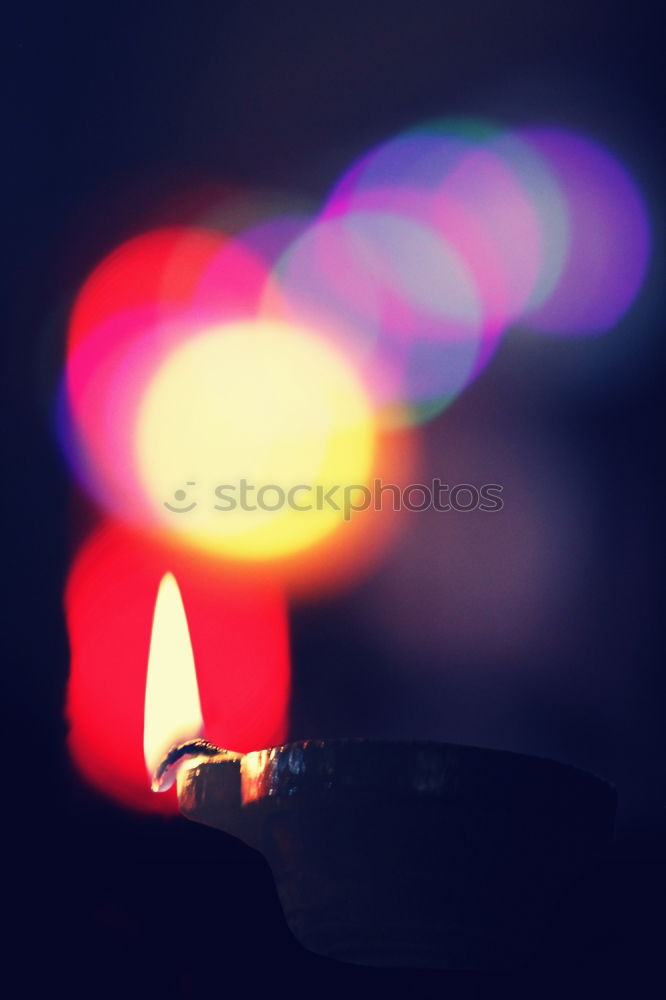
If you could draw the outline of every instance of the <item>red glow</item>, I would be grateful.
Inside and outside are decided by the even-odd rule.
[[[187,613],[199,685],[206,737],[227,748],[244,752],[283,742],[286,736],[289,683],[289,663],[286,608],[282,590],[271,584],[240,579],[212,562],[199,561],[185,551],[167,548],[107,521],[81,548],[70,573],[65,599],[71,654],[67,712],[70,724],[69,749],[79,770],[93,785],[121,803],[140,810],[171,814],[178,812],[174,790],[158,796],[150,791],[142,749],[145,680],[154,602],[161,577],[169,569],[176,575]]]
[[[79,344],[82,338],[97,326],[116,313],[140,306],[159,304],[172,313],[189,304],[201,275],[224,241],[219,234],[201,229],[181,227],[171,227],[148,232],[125,242],[110,254],[96,267],[79,292],[70,320],[68,335],[68,345],[70,350]]]
[[[72,423],[61,430],[70,440],[76,434],[76,448],[69,447],[79,475],[89,492],[111,513],[136,524],[149,520],[142,509],[142,494],[138,487],[133,455],[133,432],[137,409],[148,382],[171,349],[206,326],[255,315],[267,280],[266,264],[256,254],[225,235],[195,228],[173,227],[148,232],[121,245],[94,270],[79,292],[70,320],[66,377],[67,399]]]

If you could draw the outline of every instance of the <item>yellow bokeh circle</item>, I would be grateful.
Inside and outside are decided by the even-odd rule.
[[[135,440],[138,475],[156,523],[199,548],[226,557],[253,561],[278,559],[307,550],[344,523],[354,486],[367,484],[372,472],[376,441],[372,403],[353,366],[328,342],[305,328],[268,320],[256,320],[210,328],[186,340],[167,357],[146,388],[137,417]]]

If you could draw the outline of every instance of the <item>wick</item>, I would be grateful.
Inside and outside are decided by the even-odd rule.
[[[151,785],[153,791],[164,791],[173,783],[172,770],[177,763],[186,757],[231,755],[235,757],[240,756],[203,739],[191,739],[179,745],[171,747],[154,772]]]

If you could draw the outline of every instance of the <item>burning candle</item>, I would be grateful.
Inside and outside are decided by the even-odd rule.
[[[243,751],[285,740],[290,673],[286,602],[283,589],[272,580],[243,578],[239,574],[107,521],[94,531],[78,551],[67,582],[66,607],[72,664],[68,688],[69,749],[78,771],[93,786],[122,805],[149,814],[172,815],[178,811],[175,789],[165,795],[153,795],[146,780],[145,752],[151,730],[160,738],[159,723],[148,720],[145,749],[142,744],[145,716],[146,672],[157,593],[166,568],[172,571],[176,580],[161,590],[160,606],[165,647],[191,682],[191,695],[181,692],[168,709],[169,690],[180,683],[154,645],[153,661],[167,668],[151,687],[155,708],[166,712],[163,737],[166,745],[199,734],[204,719],[208,739]],[[177,586],[187,615],[177,609]],[[194,661],[198,680],[194,684]]]
[[[161,580],[156,598],[147,669],[144,724],[144,758],[149,772],[153,791],[166,791],[172,784],[179,768],[194,766],[199,758],[223,753],[227,759],[239,759],[243,754],[224,751],[201,738],[204,727],[194,660],[188,625],[181,594],[175,576],[168,571]]]
[[[196,675],[187,638],[187,625],[173,577],[167,577],[159,591],[151,644],[146,713],[152,736],[147,742],[146,760],[155,790],[166,788],[177,774],[179,808],[186,817],[234,835],[262,852],[270,864],[289,927],[305,948],[333,958],[366,965],[499,969],[527,962],[551,940],[561,941],[562,920],[576,917],[567,894],[608,843],[614,820],[615,792],[604,780],[555,761],[502,751],[427,742],[395,743],[348,739],[307,740],[242,754],[220,748],[202,738],[201,718],[196,709]],[[167,682],[181,694],[174,700],[159,690]],[[182,705],[182,722],[168,706]]]
[[[180,590],[173,574],[167,573],[161,580],[156,600],[147,671],[144,728],[144,756],[149,770],[154,771],[162,758],[164,748],[162,744],[166,738],[170,744],[178,741],[180,737],[200,736],[203,729],[203,722],[191,642]]]

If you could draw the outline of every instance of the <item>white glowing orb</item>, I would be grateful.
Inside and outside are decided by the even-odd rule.
[[[344,522],[344,489],[367,483],[372,471],[375,446],[375,428],[371,401],[355,369],[337,349],[308,330],[275,321],[261,320],[234,323],[209,329],[181,344],[168,356],[147,387],[137,419],[135,439],[138,474],[157,522],[198,548],[229,558],[254,561],[279,559],[310,548]]]

